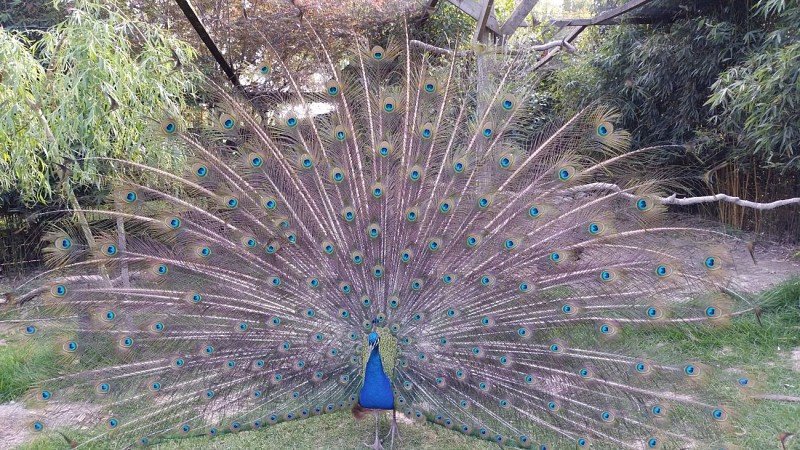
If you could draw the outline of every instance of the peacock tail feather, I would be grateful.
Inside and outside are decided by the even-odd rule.
[[[271,52],[255,75],[286,77],[293,100],[276,103],[267,113],[248,102],[209,79],[210,124],[171,113],[156,122],[148,145],[164,145],[187,159],[181,175],[124,160],[98,158],[97,164],[112,164],[134,175],[115,185],[109,208],[82,211],[93,220],[91,237],[69,224],[51,230],[46,256],[49,270],[16,290],[15,321],[30,338],[49,343],[62,356],[59,375],[40,384],[28,396],[32,404],[54,408],[79,400],[100,404],[104,425],[92,438],[147,445],[166,435],[237,431],[351,407],[356,402],[369,349],[366,334],[379,332],[384,369],[394,385],[396,410],[415,420],[425,420],[503,444],[549,448],[703,448],[725,444],[735,384],[747,385],[745,378],[717,388],[718,375],[698,361],[651,361],[629,330],[641,327],[680,327],[695,323],[721,324],[738,308],[727,294],[733,238],[721,232],[683,225],[670,219],[659,197],[682,184],[682,172],[657,165],[671,146],[629,150],[629,135],[616,126],[617,111],[595,103],[532,139],[519,124],[530,111],[528,91],[507,81],[516,61],[505,62],[493,91],[475,92],[474,74],[455,57],[445,61],[413,51],[404,43],[384,47],[359,44],[345,69],[317,45],[318,65],[328,78],[322,92],[310,91]],[[30,424],[35,432],[50,428],[46,418]],[[677,237],[691,236],[696,245],[674,245]],[[115,223],[124,222],[124,237]]]

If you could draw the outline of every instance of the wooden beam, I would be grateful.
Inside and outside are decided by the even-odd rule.
[[[541,25],[558,27],[560,28],[572,26],[608,25],[631,24],[656,24],[673,22],[673,17],[666,15],[661,15],[657,16],[645,16],[626,18],[619,18],[607,19],[597,23],[592,23],[592,19],[565,19],[545,22]]]
[[[592,19],[592,23],[589,25],[596,25],[605,20],[612,19],[620,16],[644,5],[652,1],[653,0],[632,0],[617,8],[613,8],[599,14]]]
[[[604,21],[614,19],[622,15],[646,4],[654,0],[631,0],[623,5],[606,11],[592,18],[589,24],[578,26],[565,37],[563,41],[571,43],[583,31],[590,25],[598,25]],[[552,50],[546,56],[537,62],[533,69],[535,71],[551,60],[558,53],[558,49]]]
[[[202,41],[228,78],[232,84],[238,88],[241,88],[241,84],[236,73],[227,61],[222,53],[216,45],[194,10],[189,0],[176,0],[176,2],[183,12],[187,19],[193,27]]]
[[[535,6],[539,0],[522,0],[516,7],[506,22],[501,27],[499,32],[503,35],[508,36],[512,35],[517,28],[521,26],[527,16]]]
[[[480,18],[485,2],[480,0],[447,0],[452,4],[476,20],[480,20]],[[488,19],[486,26],[489,30],[496,34],[500,35],[500,29],[496,17],[493,12],[492,12]]]
[[[487,32],[488,31],[487,24],[489,19],[493,14],[494,9],[493,6],[494,0],[484,0],[485,4],[483,5],[483,9],[478,19],[477,27],[474,36],[474,42],[486,42]]]

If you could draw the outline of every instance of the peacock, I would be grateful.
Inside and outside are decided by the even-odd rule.
[[[165,437],[242,431],[349,408],[357,419],[391,413],[390,434],[367,445],[375,450],[398,445],[397,414],[505,445],[540,448],[724,448],[737,396],[751,381],[694,361],[658,361],[647,358],[635,330],[722,324],[743,307],[730,282],[736,238],[717,229],[692,227],[669,216],[663,197],[687,185],[687,174],[664,164],[668,154],[684,150],[678,145],[634,149],[615,109],[596,102],[534,134],[529,131],[533,108],[530,85],[510,82],[519,57],[500,60],[490,88],[478,82],[462,54],[427,54],[406,41],[372,45],[359,40],[343,65],[318,44],[307,58],[323,81],[316,88],[300,81],[269,46],[251,78],[283,76],[289,89],[278,97],[246,98],[210,78],[204,82],[208,108],[201,115],[167,111],[153,119],[145,148],[167,148],[184,167],[179,172],[119,159],[95,158],[91,164],[114,166],[127,176],[112,181],[106,206],[78,210],[86,220],[54,224],[45,237],[47,269],[8,293],[4,317],[29,338],[51,346],[59,356],[59,374],[36,385],[26,396],[32,407],[51,412],[79,400],[95,405],[99,421],[91,438],[71,443],[78,447],[103,439],[124,445],[156,444]],[[44,413],[29,424],[34,433],[54,429]]]

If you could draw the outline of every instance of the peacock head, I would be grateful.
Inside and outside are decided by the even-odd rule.
[[[368,341],[370,345],[370,346],[374,347],[375,346],[379,343],[380,337],[378,333],[376,332],[371,332],[368,337]]]

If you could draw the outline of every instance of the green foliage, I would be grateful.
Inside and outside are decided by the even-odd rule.
[[[800,170],[800,65],[800,5],[797,1],[763,0],[758,4],[757,16],[766,18],[768,24],[765,29],[749,33],[746,39],[754,44],[745,60],[723,72],[713,86],[713,92],[707,103],[717,112],[712,119],[741,150],[741,155],[758,155],[764,166],[777,168],[783,171],[787,169]]]
[[[129,20],[116,9],[87,1],[78,1],[65,21],[45,32],[34,42],[21,33],[0,30],[0,102],[3,106],[0,110],[0,192],[17,191],[26,202],[45,202],[53,197],[55,176],[60,164],[71,160],[71,182],[78,186],[97,186],[107,169],[92,158],[97,157],[121,158],[169,167],[174,157],[169,149],[143,148],[142,143],[165,115],[184,110],[186,94],[193,92],[194,71],[175,71],[177,57],[186,68],[194,56],[193,49],[158,28]]]
[[[583,37],[579,55],[574,57],[569,66],[557,72],[552,78],[549,90],[566,110],[578,108],[595,99],[604,98],[622,107],[624,126],[633,131],[634,139],[641,145],[663,142],[695,142],[698,154],[716,164],[723,160],[742,160],[760,167],[800,169],[797,141],[800,136],[800,22],[800,6],[796,0],[761,0],[752,11],[743,2],[692,11],[691,16],[663,26],[640,26],[624,25],[592,30]]]
[[[598,98],[609,98],[622,108],[624,125],[633,131],[634,138],[642,145],[658,142],[681,142],[692,138],[696,130],[703,126],[710,113],[703,106],[719,73],[739,57],[743,50],[738,42],[744,32],[735,24],[709,16],[675,22],[668,30],[655,31],[645,26],[620,25],[604,31],[594,30],[587,42],[582,45],[581,54],[573,65],[557,72],[553,85],[555,94],[563,104],[576,109]]]

